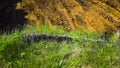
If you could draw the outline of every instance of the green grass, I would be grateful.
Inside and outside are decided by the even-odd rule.
[[[120,66],[120,51],[118,47],[116,50],[116,46],[114,44],[116,39],[114,36],[110,38],[110,42],[112,43],[106,44],[101,44],[96,42],[88,41],[87,42],[82,40],[84,38],[98,38],[98,34],[94,32],[90,32],[85,29],[73,30],[69,32],[63,31],[65,30],[61,27],[57,27],[51,28],[45,25],[46,26],[39,27],[31,26],[27,26],[22,30],[24,31],[18,32],[17,30],[11,34],[6,34],[0,35],[0,68],[39,68],[119,68]],[[41,41],[37,43],[34,42],[29,45],[22,40],[21,37],[22,34],[29,34],[34,32],[35,33],[47,34],[54,35],[65,35],[75,37],[75,36],[79,36],[80,37],[78,41],[67,42],[63,41],[64,42],[58,42],[54,40],[50,42],[51,41],[45,42],[47,41]]]

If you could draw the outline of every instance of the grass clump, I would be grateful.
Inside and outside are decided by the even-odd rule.
[[[96,39],[98,38],[98,34],[94,32],[90,32],[86,30],[75,30],[68,32],[65,31],[61,28],[55,28],[57,29],[47,27],[45,26],[40,27],[28,26],[23,31],[19,32],[14,32],[11,34],[4,34],[0,36],[0,67],[7,68],[85,68],[83,67],[90,68],[116,68],[120,67],[120,56],[119,49],[117,50],[114,44],[115,41],[112,41],[116,39],[114,37],[109,40],[111,40],[110,43],[105,44],[97,43],[99,42],[87,41],[83,40],[83,38],[96,38]],[[55,35],[65,35],[75,37],[79,36],[80,37],[78,41],[74,41],[68,42],[64,41],[62,42],[58,42],[54,40],[52,41],[40,41],[37,43],[33,42],[30,44],[29,45],[23,41],[21,37],[23,35],[21,34],[31,33],[32,31],[36,33],[36,32],[39,33]],[[51,30],[48,30],[49,29]]]
[[[0,64],[0,66],[6,66],[4,67],[14,65],[17,61],[17,60],[21,59],[20,54],[22,53],[23,49],[22,50],[22,45],[24,45],[22,39],[20,37],[20,33],[16,32],[12,33],[14,34],[4,34],[0,36],[0,56],[1,62],[4,62]]]

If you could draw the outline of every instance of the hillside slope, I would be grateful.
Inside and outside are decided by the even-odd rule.
[[[81,27],[85,26],[89,29],[94,31],[94,30],[98,32],[107,31],[107,34],[110,35],[118,29],[120,29],[120,1],[118,0],[113,0],[115,1],[109,0],[23,0],[22,3],[18,3],[17,9],[23,9],[29,14],[25,17],[32,23],[29,24],[33,24],[40,25],[46,23],[50,25],[51,26],[56,25],[60,25],[64,27],[67,30],[75,29]]]

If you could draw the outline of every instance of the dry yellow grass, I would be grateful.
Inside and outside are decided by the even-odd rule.
[[[23,9],[29,14],[26,17],[29,21],[30,22],[39,26],[45,23],[45,22],[49,24],[50,26],[55,25],[59,25],[63,26],[66,30],[76,29],[83,26],[87,26],[88,28],[88,29],[97,31],[98,32],[107,31],[110,36],[114,31],[115,31],[120,28],[120,13],[119,9],[120,5],[119,4],[120,2],[117,0],[111,1],[113,0],[104,1],[106,0],[23,0],[21,4],[18,4],[18,7]],[[112,5],[114,6],[111,6]]]

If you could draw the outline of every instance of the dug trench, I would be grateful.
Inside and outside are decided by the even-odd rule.
[[[34,42],[36,43],[42,41],[46,41],[46,42],[50,41],[63,42],[71,42],[80,41],[81,38],[82,42],[88,42],[88,41],[100,44],[107,44],[111,42],[105,39],[100,38],[96,39],[88,38],[83,38],[76,36],[77,37],[73,36],[59,35],[54,35],[42,34],[32,33],[27,35],[23,35],[22,34],[21,39],[23,39],[24,42],[30,45],[33,41]]]
[[[6,32],[11,32],[13,30],[17,29],[21,30],[23,26],[27,20],[28,19],[24,18],[27,14],[27,13],[23,11],[25,10],[20,9],[16,9],[16,7],[17,3],[23,1],[21,0],[0,0],[0,31],[1,33]]]

